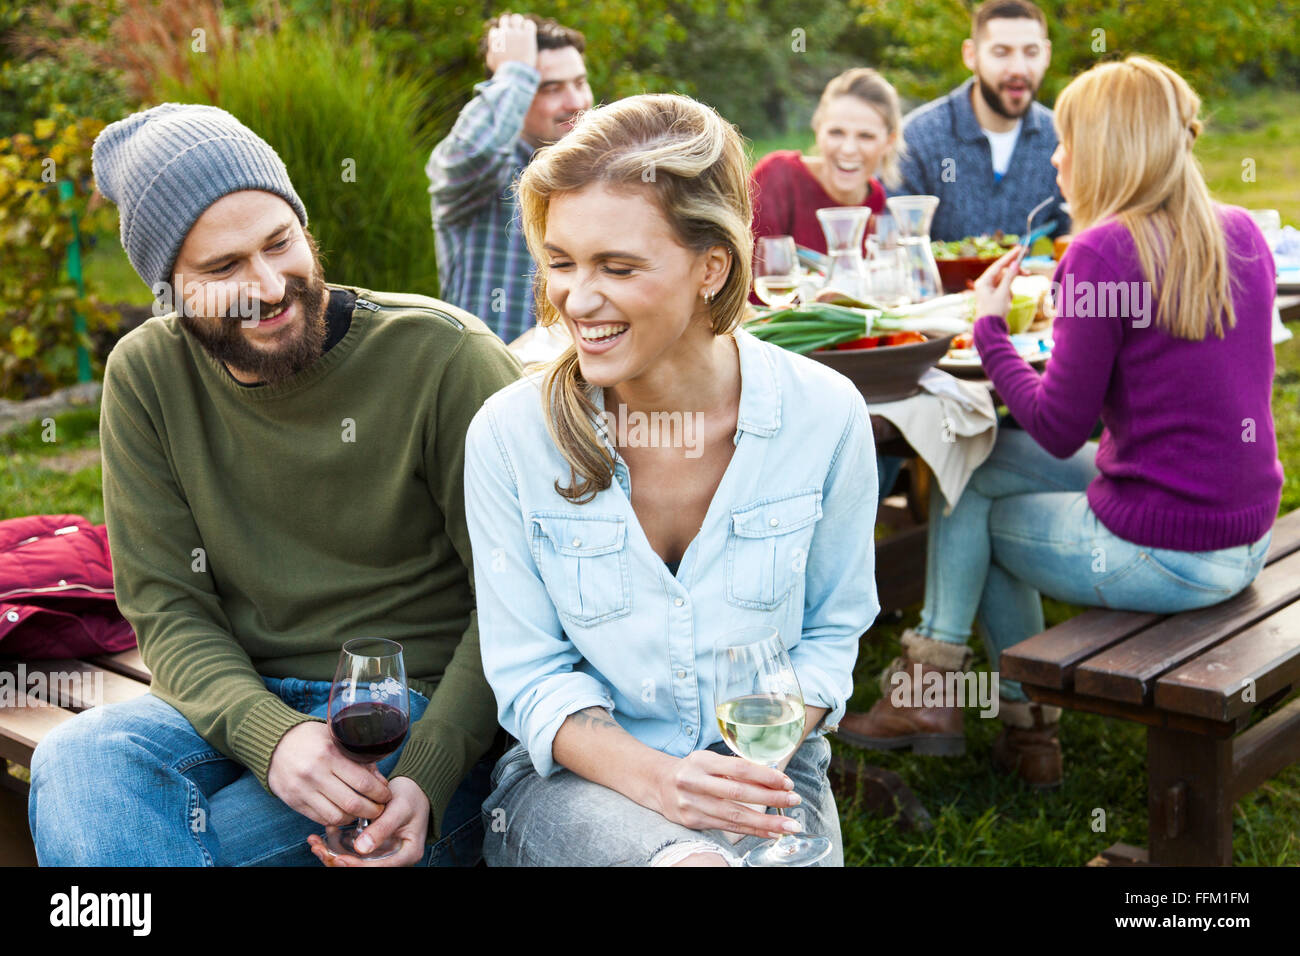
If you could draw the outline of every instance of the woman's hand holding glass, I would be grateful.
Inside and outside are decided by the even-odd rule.
[[[793,781],[779,770],[701,749],[677,760],[671,771],[661,779],[658,790],[659,812],[667,819],[693,829],[718,829],[738,834],[765,837],[776,837],[800,831],[797,821],[764,813],[749,806],[795,807],[801,800],[793,790]]]

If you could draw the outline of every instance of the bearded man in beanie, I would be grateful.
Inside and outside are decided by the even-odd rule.
[[[145,697],[90,709],[48,735],[33,755],[28,818],[42,865],[228,865],[363,864],[357,855],[330,855],[316,834],[360,817],[373,820],[356,847],[363,854],[391,839],[398,851],[372,865],[476,863],[496,724],[494,701],[482,674],[463,501],[463,445],[468,424],[486,397],[519,377],[519,364],[481,320],[438,300],[325,283],[304,208],[275,150],[227,113],[214,107],[165,104],[111,124],[94,143],[93,166],[98,189],[120,207],[122,244],[141,279],[176,303],[177,312],[151,319],[117,344],[106,365],[101,418],[104,499],[118,604],[135,629],[154,683]],[[410,684],[410,733],[401,749],[375,766],[354,762],[336,745],[323,719],[342,643],[358,636],[401,642]]]

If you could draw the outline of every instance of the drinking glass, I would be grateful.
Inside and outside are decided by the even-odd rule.
[[[871,303],[885,309],[897,308],[910,302],[907,262],[900,241],[900,230],[891,214],[883,213],[873,216],[869,228],[867,243],[868,256],[865,265],[866,297]]]
[[[716,715],[724,740],[739,757],[775,769],[798,748],[803,738],[806,711],[796,674],[777,630],[769,626],[736,630],[720,638],[715,649],[715,693]],[[831,841],[825,837],[787,834],[753,848],[743,860],[747,866],[808,866],[831,853]]]
[[[780,309],[790,306],[797,296],[799,286],[803,279],[797,257],[796,245],[792,236],[770,236],[759,238],[756,243],[753,264],[755,292],[760,299],[771,308]]]
[[[409,729],[409,696],[402,647],[398,642],[377,638],[360,638],[347,641],[341,651],[328,703],[327,719],[334,740],[345,755],[358,763],[373,764],[387,757],[401,746]],[[366,855],[355,850],[355,841],[368,824],[369,820],[359,819],[354,827],[329,831],[325,839],[326,845],[334,854],[346,854],[365,860],[378,860],[391,856],[400,849],[401,841],[393,836]]]

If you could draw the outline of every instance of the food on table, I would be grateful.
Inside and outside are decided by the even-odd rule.
[[[935,241],[931,243],[934,256],[938,260],[962,259],[966,258],[997,259],[1018,243],[1019,237],[1014,234],[1004,234],[999,231],[991,235],[974,236],[952,241]]]
[[[1006,318],[1006,323],[1011,334],[1018,334],[1026,331],[1033,320],[1039,307],[1039,297],[1030,295],[1014,294],[1010,310]],[[969,318],[972,322],[978,317],[974,315],[975,305],[973,299],[970,308]]]
[[[834,346],[835,350],[842,351],[891,346],[920,344],[928,341],[922,333],[914,331],[906,331],[904,332],[892,333],[881,336],[869,336],[854,340]]]
[[[755,320],[743,323],[744,328],[759,338],[800,354],[826,349],[872,337],[872,333],[884,334],[902,332],[901,320],[896,316],[874,310],[862,310],[826,303],[815,302],[800,307],[774,311]]]

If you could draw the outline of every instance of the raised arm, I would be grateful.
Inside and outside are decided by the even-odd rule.
[[[1123,337],[1123,325],[1131,316],[1090,317],[1079,314],[1078,303],[1067,294],[1061,295],[1053,325],[1054,346],[1048,367],[1041,377],[1019,354],[1011,342],[1004,316],[1010,302],[1010,282],[1014,268],[997,271],[1003,260],[1011,261],[1006,255],[979,279],[976,286],[978,320],[974,327],[974,341],[989,376],[1012,416],[1042,447],[1057,458],[1067,458],[1077,452],[1089,438],[1099,418]],[[1102,284],[1112,281],[1115,274],[1092,251],[1073,244],[1059,264],[1055,278],[1070,290],[1090,295]]]
[[[526,20],[516,27],[494,27],[489,37],[488,67],[494,71],[491,78],[475,87],[475,97],[465,106],[448,136],[435,147],[426,166],[434,221],[459,222],[509,188],[524,120],[539,85],[535,24]]]

